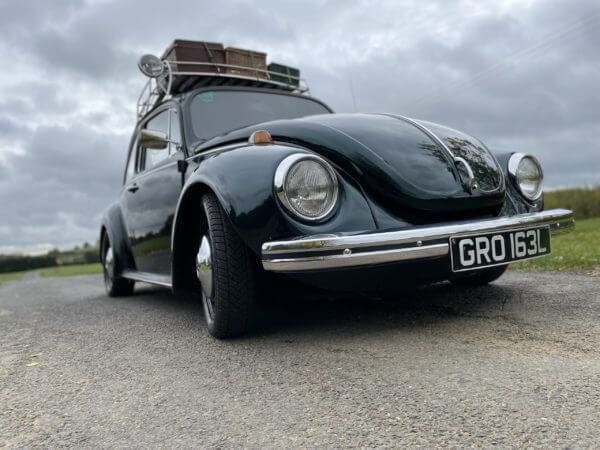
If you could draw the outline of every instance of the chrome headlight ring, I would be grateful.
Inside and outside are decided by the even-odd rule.
[[[544,176],[542,167],[537,158],[529,154],[515,153],[509,158],[508,165],[508,173],[513,183],[519,192],[529,201],[535,201],[539,199],[543,192],[543,180]],[[522,166],[529,163],[529,169],[535,168],[538,177],[532,177],[531,174],[523,173],[527,171]],[[527,182],[535,184],[531,187],[524,187]]]
[[[297,153],[288,156],[280,162],[275,172],[274,179],[274,190],[280,202],[288,212],[298,219],[309,222],[317,222],[325,220],[333,214],[338,202],[339,192],[339,188],[337,176],[331,165],[325,160],[317,155],[301,153]],[[325,199],[324,207],[319,210],[318,214],[310,215],[300,210],[297,205],[298,199],[291,198],[288,191],[290,183],[288,177],[292,171],[305,161],[315,163],[319,166],[312,168],[323,169],[323,171],[320,175],[326,175],[330,184],[327,188],[329,192]]]

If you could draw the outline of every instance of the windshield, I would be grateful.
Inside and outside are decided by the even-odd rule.
[[[219,90],[198,93],[192,100],[190,104],[190,110],[193,131],[197,138],[203,141],[233,130],[260,123],[274,120],[295,118],[319,114],[326,114],[331,113],[325,106],[311,99],[273,93],[245,91],[233,91]]]

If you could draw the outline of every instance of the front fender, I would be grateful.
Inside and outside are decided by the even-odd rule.
[[[127,230],[125,224],[119,203],[115,202],[103,214],[101,222],[101,229],[104,229],[108,236],[115,255],[115,273],[119,276],[125,269],[135,270],[135,263],[131,252]],[[99,250],[102,251],[102,245]]]
[[[197,165],[186,181],[175,214],[173,240],[178,230],[185,229],[176,223],[184,216],[181,210],[189,195],[196,195],[200,192],[209,190],[215,193],[235,229],[243,240],[254,253],[260,256],[262,243],[271,240],[310,234],[350,232],[374,230],[376,226],[368,204],[356,182],[335,166],[340,188],[340,195],[337,209],[333,216],[323,223],[307,224],[295,219],[281,206],[274,193],[273,182],[274,173],[278,165],[284,158],[293,153],[312,153],[304,148],[281,145],[270,145],[266,146],[244,146],[203,157],[199,155]]]

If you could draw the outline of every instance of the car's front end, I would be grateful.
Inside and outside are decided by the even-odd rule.
[[[282,236],[262,243],[261,250],[262,266],[267,271],[284,273],[324,287],[355,289],[358,284],[366,289],[402,282],[422,282],[463,278],[472,273],[482,273],[515,261],[549,255],[551,234],[566,231],[574,225],[573,213],[565,209],[543,211],[543,171],[535,156],[513,153],[495,156],[477,139],[442,126],[391,115],[353,114],[318,116],[300,121],[276,122],[265,126],[281,144],[287,141],[300,149],[282,158],[273,173],[273,194],[281,215],[303,231],[293,234],[288,229],[281,232]],[[358,216],[370,214],[374,224],[360,229],[327,226],[337,215]],[[358,209],[349,198],[358,194],[364,198],[368,211]],[[348,184],[355,188],[352,193],[343,192]]]

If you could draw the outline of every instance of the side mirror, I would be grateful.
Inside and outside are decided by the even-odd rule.
[[[140,146],[145,148],[154,149],[165,149],[168,147],[169,141],[166,133],[158,131],[147,129],[143,129],[140,131],[139,142]]]

